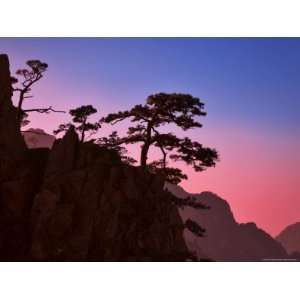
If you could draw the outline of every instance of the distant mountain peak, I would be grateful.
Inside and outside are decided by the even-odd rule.
[[[29,128],[29,129],[25,131],[26,133],[26,131],[29,132],[36,133],[47,134],[43,129],[37,128]]]
[[[300,222],[296,222],[296,223],[290,225],[285,228],[276,238],[276,240],[280,242],[285,248],[289,254],[291,254],[295,252],[299,252],[300,254]]]
[[[25,142],[28,148],[47,148],[51,149],[56,138],[52,135],[47,133],[42,129],[38,128],[31,128],[22,132]]]
[[[168,184],[164,187],[179,197],[184,197],[193,196],[197,200],[210,207],[210,209],[203,210],[199,209],[187,208],[180,210],[180,214],[183,220],[190,218],[206,229],[206,233],[205,237],[195,237],[185,230],[184,236],[189,249],[193,252],[197,253],[198,258],[208,258],[219,261],[259,261],[267,259],[284,259],[288,257],[284,248],[266,232],[261,229],[253,222],[239,224],[235,219],[228,202],[214,193],[206,191],[198,194],[191,194],[185,191],[182,187]]]

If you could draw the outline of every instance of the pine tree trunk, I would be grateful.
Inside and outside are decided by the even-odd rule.
[[[81,141],[83,144],[85,137],[86,123],[87,122],[86,118],[85,118],[82,125],[81,137]]]
[[[145,143],[142,148],[141,154],[140,163],[143,168],[145,168],[147,164],[147,157],[148,159],[147,155],[149,150],[150,145],[149,143]]]
[[[144,168],[146,168],[147,164],[147,158],[148,153],[151,143],[151,132],[152,128],[150,123],[148,123],[146,135],[146,140],[143,146],[142,147],[140,162],[141,166]]]
[[[22,108],[24,97],[24,92],[22,91],[21,90],[18,104],[17,113],[17,119],[20,127],[21,129],[22,117]]]
[[[85,130],[83,129],[81,133],[81,142],[84,142],[85,134]]]

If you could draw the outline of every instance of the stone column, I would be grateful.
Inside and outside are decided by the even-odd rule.
[[[0,54],[0,161],[6,157],[17,159],[22,158],[26,150],[26,146],[22,136],[20,132],[19,127],[17,120],[17,113],[16,109],[13,105],[12,100],[12,90],[8,56],[5,54]]]

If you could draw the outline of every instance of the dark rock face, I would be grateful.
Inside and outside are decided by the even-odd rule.
[[[141,169],[123,164],[116,153],[99,149],[98,146],[88,143],[79,143],[77,135],[74,131],[70,130],[63,139],[55,143],[51,152],[47,149],[36,149],[28,151],[34,159],[28,166],[27,175],[21,178],[14,178],[0,184],[1,213],[0,224],[8,230],[0,236],[1,245],[0,254],[1,260],[81,261],[163,261],[184,260],[189,254],[183,238],[183,225],[176,207],[167,199],[162,180],[145,172]]]
[[[27,149],[18,128],[16,121],[16,111],[11,102],[11,88],[8,57],[0,54],[0,261],[156,261],[185,260],[189,255],[183,236],[183,224],[176,207],[168,198],[161,178],[151,175],[136,167],[131,167],[122,163],[117,153],[103,149],[91,143],[80,143],[76,133],[72,127],[62,140],[56,140],[51,150],[45,148]]]
[[[288,258],[287,254],[283,247],[267,233],[257,227],[254,223],[238,224],[235,220],[230,208],[227,202],[211,192],[202,192],[204,193],[192,195],[200,202],[210,207],[210,209],[204,210],[198,210],[191,208],[185,208],[180,211],[183,221],[190,217],[206,229],[206,236],[201,238],[195,236],[186,230],[184,234],[188,247],[191,251],[196,252],[199,258],[207,257],[217,261],[257,261],[273,259],[284,259]],[[186,197],[191,195],[186,192],[180,187],[171,185],[167,185],[167,189],[179,197]]]
[[[9,158],[17,159],[21,158],[26,148],[25,144],[18,129],[17,116],[16,110],[11,101],[12,93],[11,79],[9,67],[9,61],[7,55],[0,54],[0,153],[2,160],[9,154]]]
[[[31,255],[38,260],[70,260],[131,261],[174,260],[180,260],[187,251],[182,235],[182,222],[175,206],[165,200],[163,188],[163,182],[158,178],[150,175],[138,168],[124,165],[114,153],[102,150],[90,143],[80,144],[77,135],[72,128],[66,135],[64,139],[55,143],[49,157],[41,190],[35,197],[31,213],[33,228]]]
[[[30,245],[31,232],[30,231],[30,221],[31,209],[34,198],[39,189],[48,154],[48,150],[44,149],[37,149],[33,151],[28,150],[24,159],[4,170],[0,171],[0,250],[0,261],[21,260],[28,260],[28,253]]]
[[[284,247],[289,254],[293,254],[297,252],[298,252],[298,256],[300,259],[300,222],[297,222],[297,223],[290,225],[283,230],[276,238],[276,240],[280,242]]]
[[[29,234],[28,227],[30,210],[34,195],[39,184],[43,167],[48,152],[41,150],[33,151],[28,151],[18,128],[16,110],[13,105],[11,100],[12,92],[11,81],[8,58],[6,55],[0,55],[0,259],[11,258],[17,256],[24,259],[24,254],[28,248],[28,242]]]

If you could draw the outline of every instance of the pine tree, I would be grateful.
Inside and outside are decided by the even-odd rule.
[[[72,117],[72,122],[59,125],[58,129],[57,129],[52,132],[56,135],[62,132],[64,132],[68,130],[71,126],[74,126],[76,130],[80,135],[80,142],[84,142],[86,137],[86,133],[89,132],[90,136],[96,133],[101,127],[101,126],[100,122],[89,123],[88,119],[89,117],[97,112],[97,109],[95,108],[91,105],[87,105],[85,106],[81,106],[77,108],[70,110],[69,113]]]
[[[155,173],[160,173],[164,174],[167,180],[173,183],[178,183],[183,179],[187,179],[187,176],[179,169],[168,166],[168,159],[175,161],[182,161],[191,166],[197,172],[203,171],[208,167],[214,166],[218,158],[218,154],[216,150],[211,148],[205,147],[201,144],[187,137],[181,138],[172,133],[163,133],[161,130],[164,125],[175,125],[184,131],[203,126],[195,117],[205,116],[206,112],[203,111],[205,105],[199,99],[188,94],[172,93],[173,94],[160,93],[149,96],[144,105],[136,105],[130,110],[110,114],[101,120],[104,122],[114,124],[129,118],[135,125],[128,128],[127,136],[123,138],[124,143],[129,144],[141,143],[140,164],[143,168],[147,169]],[[155,147],[161,150],[162,156],[160,160],[148,163],[148,154],[151,147]]]
[[[43,78],[44,74],[48,68],[48,64],[40,61],[41,60],[29,60],[26,62],[28,69],[21,69],[17,70],[16,75],[21,76],[21,84],[17,87],[13,87],[13,91],[19,93],[18,99],[17,110],[17,117],[20,127],[25,126],[29,123],[28,117],[28,113],[35,112],[41,113],[58,112],[65,112],[61,111],[54,110],[51,106],[43,108],[39,108],[23,109],[24,100],[29,99],[34,97],[31,94],[32,88],[35,84]],[[11,78],[13,86],[18,83],[18,79],[14,77]]]

